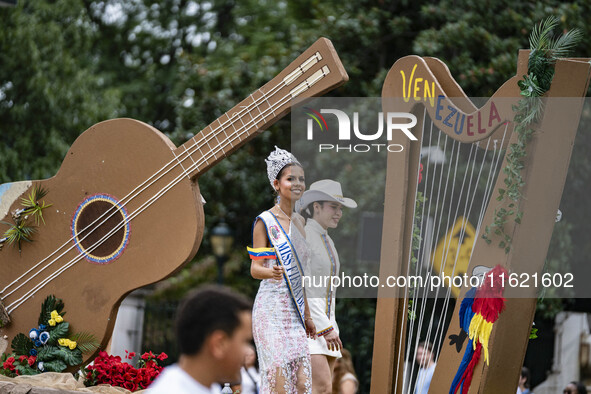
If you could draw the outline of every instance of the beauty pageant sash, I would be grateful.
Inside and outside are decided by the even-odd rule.
[[[302,324],[305,329],[305,293],[302,284],[302,276],[303,271],[297,254],[289,238],[274,214],[269,211],[265,211],[258,216],[266,226],[268,238],[276,251],[277,257],[277,261],[284,269],[284,278],[287,285],[293,302],[298,312]],[[299,231],[295,227],[293,231]]]

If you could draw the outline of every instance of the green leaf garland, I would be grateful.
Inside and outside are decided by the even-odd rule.
[[[531,50],[528,62],[528,72],[518,84],[523,97],[513,109],[515,113],[514,120],[515,124],[514,131],[518,137],[518,142],[510,144],[506,156],[507,165],[503,170],[505,176],[504,183],[505,189],[499,189],[498,201],[510,200],[507,208],[502,207],[495,209],[494,221],[485,227],[483,237],[489,245],[492,241],[492,233],[500,238],[498,246],[504,249],[507,254],[511,250],[512,237],[504,231],[509,217],[514,217],[515,223],[520,224],[524,213],[517,208],[522,197],[521,190],[525,184],[521,172],[524,167],[527,154],[526,148],[534,132],[532,125],[540,121],[543,111],[543,102],[541,98],[550,88],[554,74],[554,66],[557,58],[567,56],[574,47],[582,38],[582,33],[576,29],[567,32],[556,38],[552,34],[560,21],[555,17],[549,17],[534,28],[530,36],[530,46]]]

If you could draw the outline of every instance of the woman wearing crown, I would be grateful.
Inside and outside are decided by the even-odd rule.
[[[251,260],[251,276],[262,281],[253,306],[253,335],[259,356],[261,379],[261,393],[311,393],[312,384],[310,356],[306,337],[315,338],[316,328],[311,318],[305,293],[302,284],[302,277],[309,253],[304,234],[304,222],[301,216],[293,212],[294,203],[301,198],[305,189],[304,171],[297,159],[290,153],[276,147],[266,161],[269,180],[278,197],[278,202],[270,209],[257,216],[253,229],[253,247],[248,249]]]

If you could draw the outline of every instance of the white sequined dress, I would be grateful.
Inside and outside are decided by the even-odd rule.
[[[272,393],[276,392],[275,386],[283,381],[285,394],[300,393],[311,393],[311,363],[306,334],[291,297],[285,280],[263,279],[261,283],[254,302],[253,313],[253,335],[256,346],[259,363],[261,379],[261,394]],[[309,258],[309,250],[305,239],[297,228],[292,228],[289,236],[302,265],[306,265]],[[274,260],[263,260],[264,266],[269,267],[274,264]],[[298,391],[298,386],[301,390],[305,387],[305,391]]]

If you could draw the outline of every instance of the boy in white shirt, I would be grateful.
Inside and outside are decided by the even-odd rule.
[[[148,390],[149,394],[166,394],[170,393],[183,394],[211,394],[211,386],[216,382],[240,382],[240,370],[244,360],[245,352],[252,338],[251,303],[244,297],[226,288],[218,286],[206,286],[191,293],[181,304],[177,312],[176,327],[178,345],[181,354],[177,363],[164,369]]]

